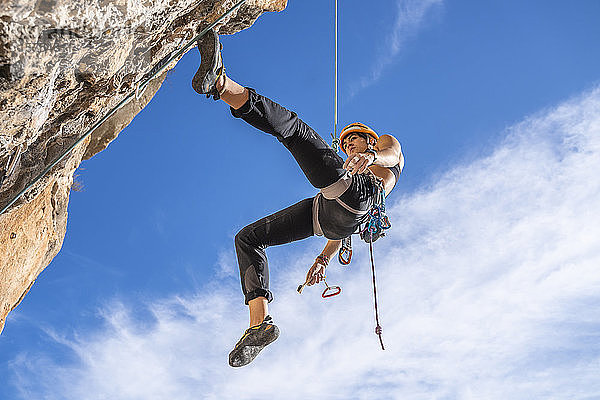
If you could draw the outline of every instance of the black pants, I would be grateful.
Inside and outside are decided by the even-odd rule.
[[[292,112],[250,89],[249,100],[239,110],[231,109],[232,115],[241,118],[253,126],[276,137],[291,153],[310,182],[316,189],[322,189],[340,180],[347,173],[343,168],[343,160],[317,133]],[[273,296],[269,289],[269,272],[265,250],[268,246],[279,245],[306,238],[313,235],[313,198],[307,198],[293,205],[257,221],[243,228],[235,237],[235,244],[240,272],[241,283],[246,303],[257,297],[265,297],[270,302]],[[320,197],[318,201],[320,226],[325,236],[330,239],[340,239],[353,233],[361,217],[340,206],[336,200],[330,200]],[[372,203],[373,187],[368,177],[355,175],[349,188],[339,197],[343,202],[358,210],[367,210]]]

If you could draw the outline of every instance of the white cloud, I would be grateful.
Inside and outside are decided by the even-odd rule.
[[[236,256],[233,243],[234,243],[234,238],[232,235],[229,245],[227,249],[224,248],[218,251],[217,269],[216,273],[218,278],[225,278],[227,277],[232,278],[239,277],[239,270],[237,267],[237,256]]]
[[[380,49],[381,53],[374,63],[370,72],[365,76],[361,78],[357,84],[351,87],[351,97],[355,96],[358,92],[370,86],[380,79],[384,72],[398,56],[406,41],[412,39],[424,25],[424,20],[427,14],[436,6],[441,6],[443,0],[398,0],[396,4],[397,6],[397,13],[394,23],[391,27],[391,31],[384,40],[385,48]]]
[[[394,226],[387,237],[376,243],[376,258],[382,322],[386,352],[379,350],[374,326],[367,246],[355,242],[355,259],[347,271],[338,265],[330,267],[328,283],[343,285],[342,295],[329,301],[320,300],[319,288],[308,288],[301,296],[294,292],[320,243],[312,242],[314,252],[298,256],[298,261],[274,257],[272,280],[276,297],[271,310],[283,334],[248,367],[235,370],[227,366],[227,354],[242,332],[247,318],[238,287],[212,284],[195,297],[169,299],[149,305],[155,318],[152,324],[136,322],[125,304],[105,308],[106,327],[91,335],[57,340],[73,353],[78,362],[63,364],[44,355],[25,355],[11,362],[24,397],[52,399],[256,399],[261,398],[388,399],[420,399],[443,398],[475,399],[600,398],[600,278],[600,179],[600,88],[530,118],[506,131],[506,138],[489,156],[458,166],[419,192],[405,195],[387,206]]]

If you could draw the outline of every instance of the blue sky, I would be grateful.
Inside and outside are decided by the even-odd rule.
[[[268,250],[275,299],[270,308],[283,335],[248,367],[235,371],[226,365],[227,354],[247,324],[233,249],[233,235],[246,224],[315,193],[285,149],[274,139],[232,118],[225,105],[199,96],[189,86],[200,57],[194,48],[172,70],[155,98],[104,152],[83,163],[77,173],[85,189],[71,194],[68,229],[62,251],[43,272],[21,305],[10,314],[0,340],[0,399],[68,399],[261,398],[267,389],[274,398],[397,398],[600,399],[600,363],[599,186],[596,172],[600,166],[600,23],[599,1],[464,2],[392,0],[377,2],[345,1],[340,7],[340,126],[358,120],[401,140],[407,168],[387,202],[393,231],[376,246],[382,323],[387,350],[382,353],[375,337],[367,249],[355,239],[355,259],[348,270],[333,262],[327,281],[343,286],[344,294],[325,303],[314,288],[299,296],[294,290],[324,243],[320,237]],[[228,75],[294,110],[327,139],[333,125],[333,3],[291,0],[285,12],[262,15],[252,28],[222,39]]]

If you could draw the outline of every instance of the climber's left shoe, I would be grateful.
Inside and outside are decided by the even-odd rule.
[[[277,339],[279,335],[279,328],[275,325],[273,323],[272,317],[266,316],[264,320],[261,324],[248,328],[229,355],[229,365],[233,367],[240,367],[249,364],[258,354],[263,348]]]
[[[222,45],[220,44],[218,35],[212,28],[202,36],[197,42],[201,57],[201,63],[198,70],[192,80],[192,86],[194,90],[200,94],[206,94],[208,98],[212,95],[214,100],[218,100],[223,92],[217,91],[216,84],[220,77],[225,75],[225,69],[223,65],[221,54]]]

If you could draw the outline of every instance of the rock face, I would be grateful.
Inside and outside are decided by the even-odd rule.
[[[0,209],[4,206],[73,143],[134,90],[138,82],[158,63],[184,46],[195,34],[200,23],[212,23],[240,0],[86,0],[75,2],[63,0],[2,0],[0,8]],[[67,209],[74,171],[82,161],[103,150],[151,99],[160,87],[166,76],[165,72],[151,80],[138,97],[134,96],[72,151],[0,217],[0,333],[3,328],[7,314],[16,307],[32,286],[40,272],[47,266],[60,250],[66,231]],[[220,34],[232,34],[250,26],[264,11],[281,11],[287,6],[287,0],[247,0],[244,4],[216,27]]]

